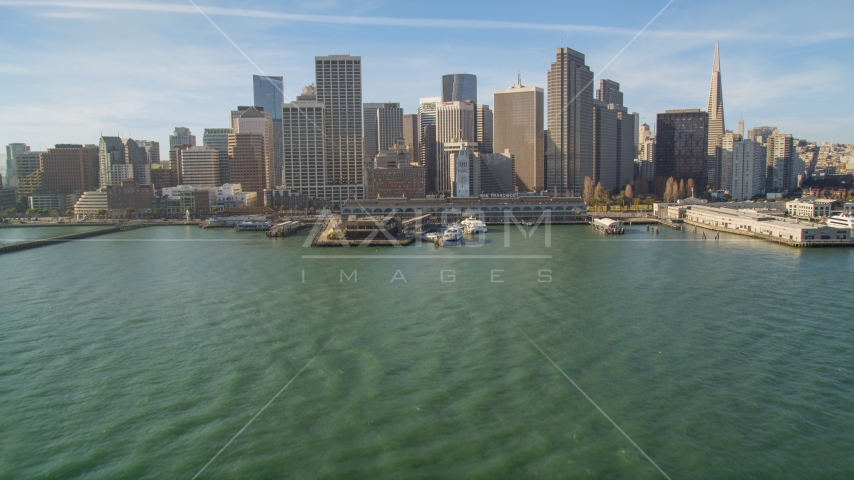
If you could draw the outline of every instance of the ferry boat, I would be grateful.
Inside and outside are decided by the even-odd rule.
[[[461,241],[463,233],[462,227],[458,225],[450,225],[444,232],[442,236],[442,245],[447,246],[452,246],[459,245]]]
[[[236,229],[239,231],[267,231],[274,225],[270,222],[246,221],[236,225]]]
[[[854,230],[854,213],[843,213],[829,217],[826,221],[826,225],[830,227],[837,228],[851,229]]]
[[[482,221],[472,216],[460,222],[463,228],[463,232],[467,234],[487,233],[487,228],[486,224]]]

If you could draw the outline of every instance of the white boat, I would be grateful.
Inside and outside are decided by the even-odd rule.
[[[476,219],[472,216],[462,221],[461,224],[463,228],[464,233],[468,234],[487,233],[487,226],[482,220]]]
[[[831,217],[826,220],[826,225],[835,228],[854,229],[854,213],[842,213]]]
[[[431,232],[423,235],[423,238],[428,241],[434,242],[439,239],[440,239],[442,235],[440,233],[436,232]]]
[[[463,233],[461,226],[457,225],[452,225],[447,228],[444,232],[442,236],[442,244],[446,246],[450,246],[459,245],[461,241]]]

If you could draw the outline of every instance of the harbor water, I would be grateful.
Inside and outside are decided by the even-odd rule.
[[[308,231],[286,238],[267,238],[264,233],[176,226],[144,228],[0,256],[0,478],[191,478],[206,466],[198,478],[665,478],[851,478],[854,474],[854,330],[850,302],[854,295],[854,251],[847,249],[798,249],[722,233],[720,240],[663,228],[657,236],[636,225],[619,237],[600,235],[589,226],[557,226],[535,230],[489,225],[489,233],[451,249],[425,244],[401,248],[305,248]]]

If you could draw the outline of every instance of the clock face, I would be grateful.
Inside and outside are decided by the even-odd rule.
[[[468,180],[466,175],[464,174],[462,174],[458,176],[458,181],[459,183],[466,182]]]

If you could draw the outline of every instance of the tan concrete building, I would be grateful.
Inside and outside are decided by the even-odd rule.
[[[516,185],[520,192],[538,191],[545,189],[544,136],[544,92],[541,88],[522,85],[520,80],[512,88],[494,91],[494,150],[498,152],[509,150],[515,157]]]
[[[264,167],[261,192],[263,192],[264,187],[271,188],[277,184],[282,179],[276,179],[275,170],[275,160],[273,148],[274,144],[273,131],[273,122],[270,113],[260,110],[255,107],[249,107],[241,106],[235,111],[231,111],[232,127],[234,134],[253,134],[262,136],[262,143]],[[242,183],[232,179],[228,179],[234,183]],[[181,177],[181,183],[189,183],[182,178]]]
[[[202,185],[217,186],[221,184],[220,176],[219,153],[217,149],[204,146],[191,146],[181,152],[181,174],[182,184],[187,185]]]
[[[394,168],[372,168],[366,170],[366,190],[369,198],[385,198],[394,197],[421,198],[425,197],[426,175],[425,167],[409,164],[404,164]]]

